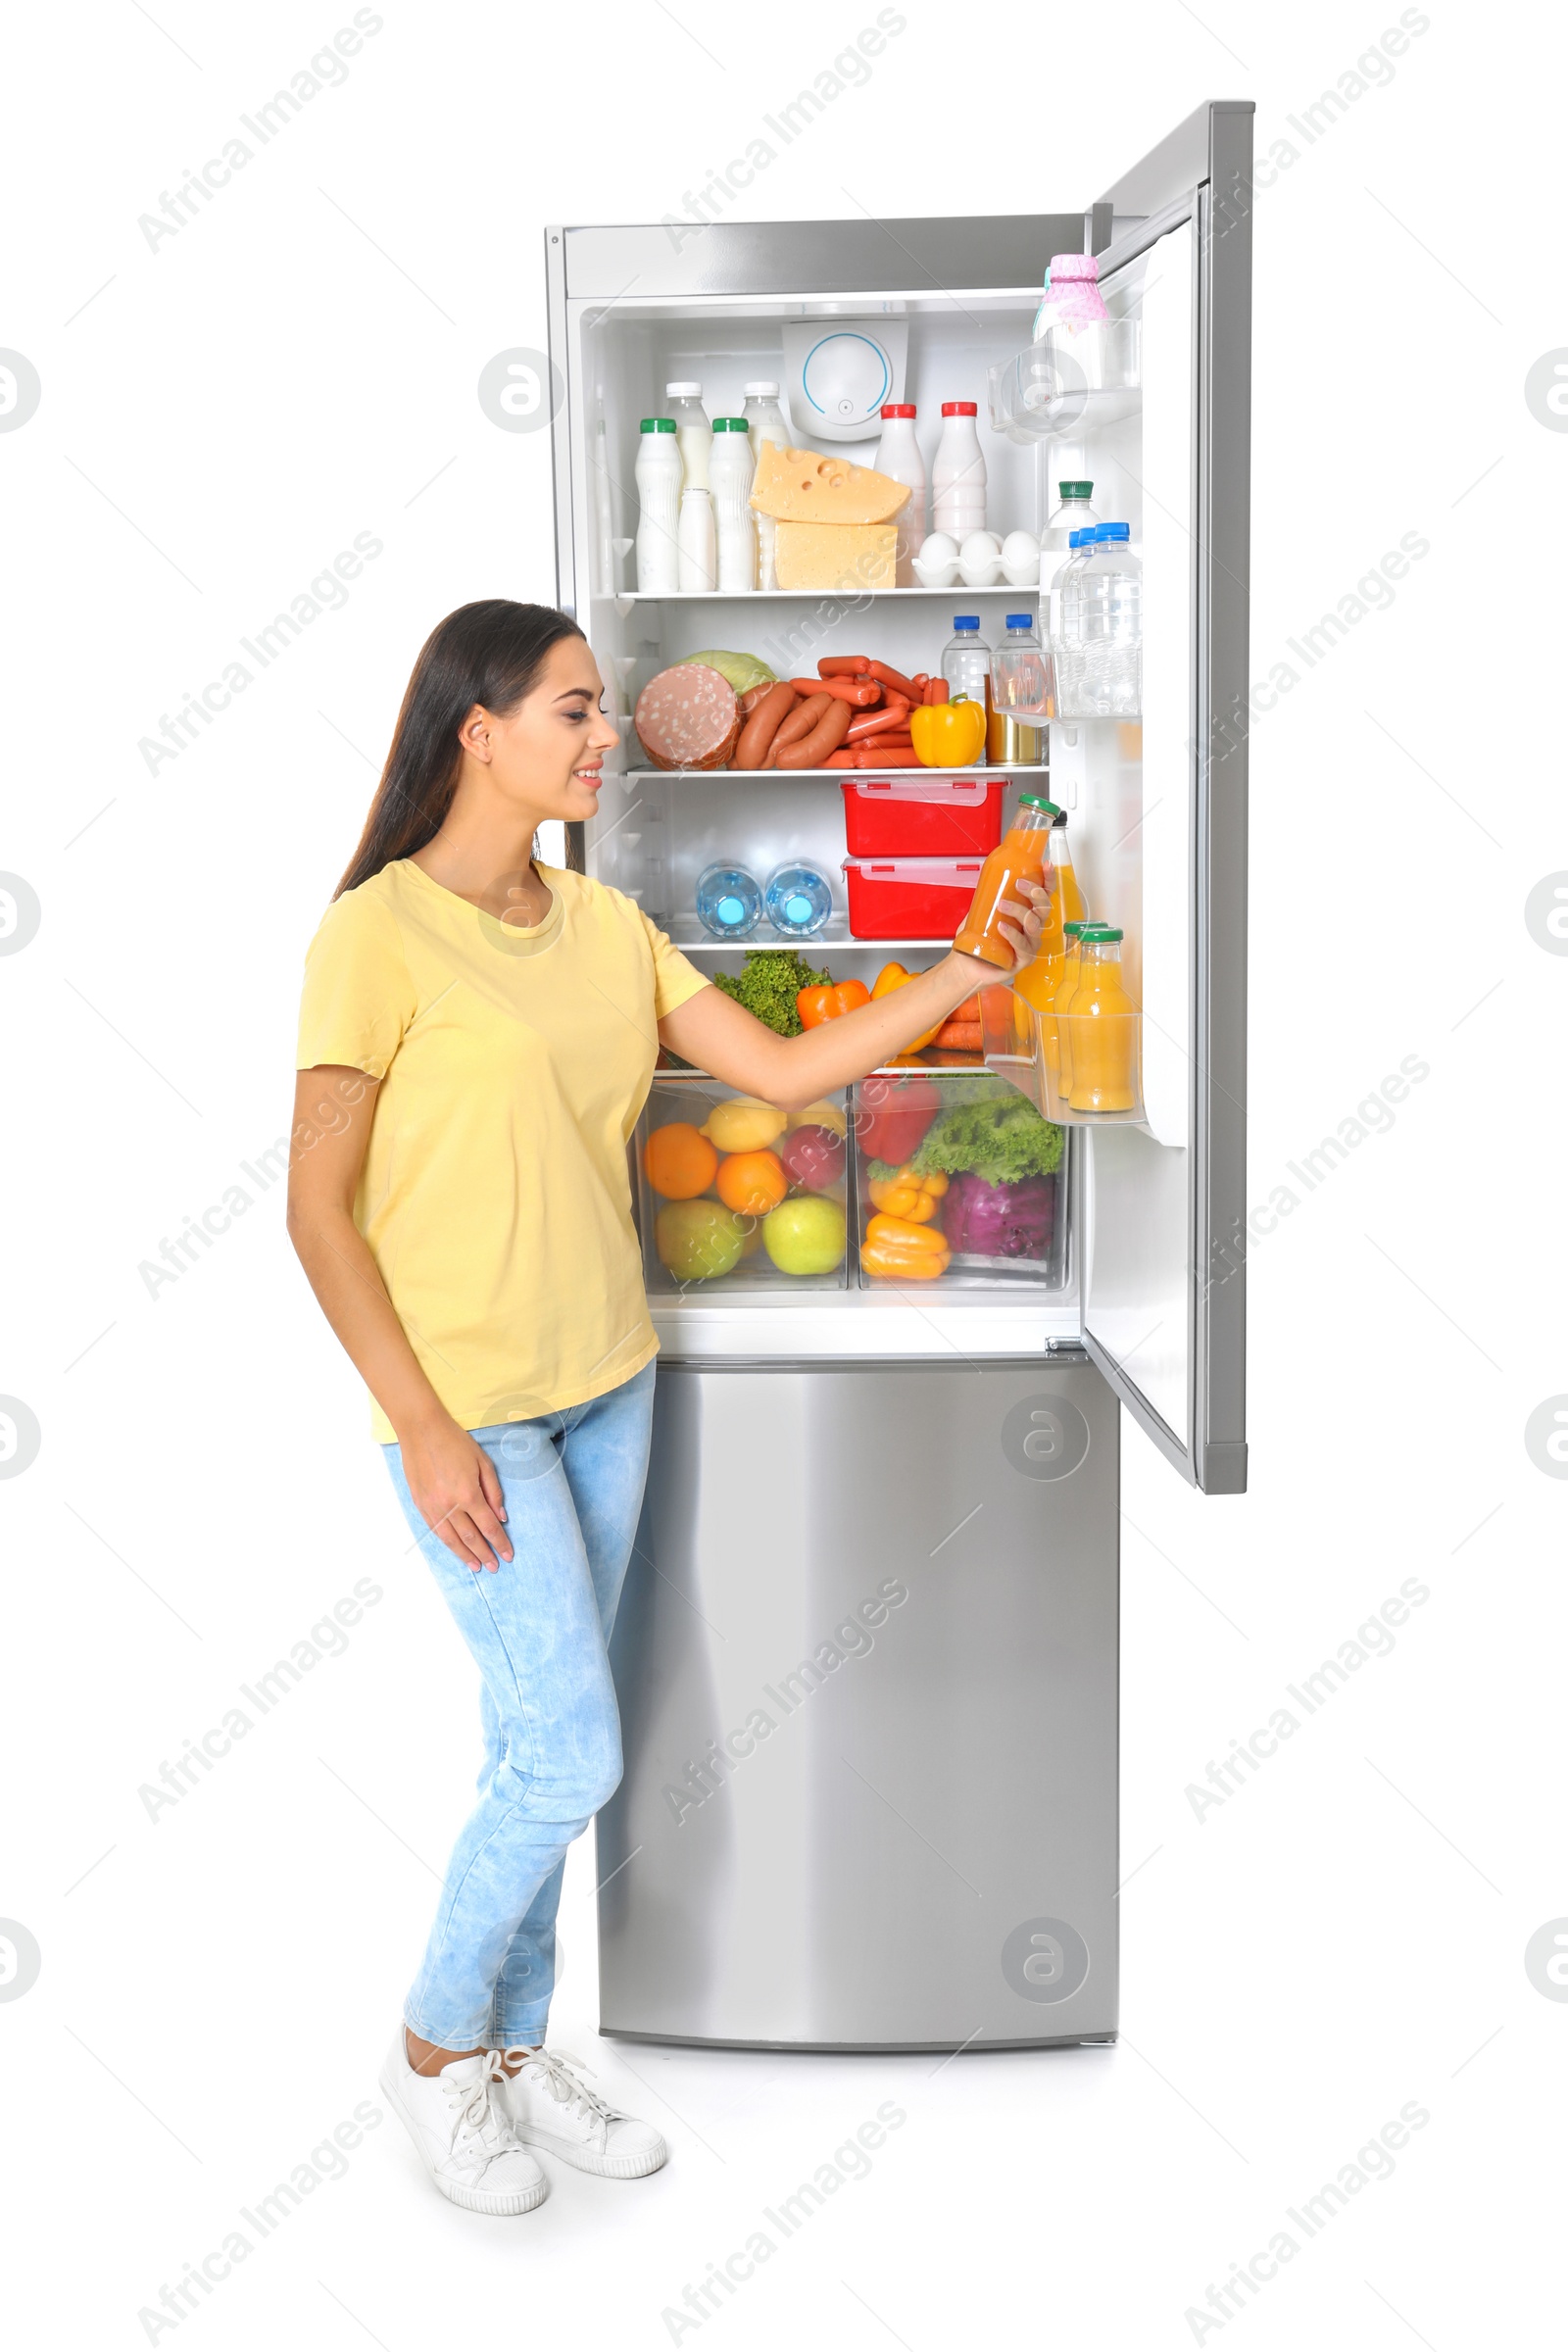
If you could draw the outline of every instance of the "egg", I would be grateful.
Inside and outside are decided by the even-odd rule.
[[[1001,553],[1004,571],[1008,583],[1015,586],[1032,585],[1038,583],[1040,568],[1040,548],[1033,535],[1025,530],[1017,530],[1008,534],[1003,543]]]
[[[934,532],[926,537],[918,552],[919,562],[933,567],[956,562],[960,552],[956,543],[948,533]]]
[[[1004,545],[998,535],[985,530],[978,530],[967,535],[957,551],[960,563],[977,567],[1001,558]]]

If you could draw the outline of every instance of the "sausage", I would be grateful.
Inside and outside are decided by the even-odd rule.
[[[852,719],[848,740],[853,743],[866,736],[905,726],[911,704],[906,699],[890,697],[885,708],[863,711]]]
[[[883,690],[879,682],[868,678],[832,677],[825,679],[797,678],[790,681],[798,693],[805,695],[830,694],[858,708],[871,708],[881,701]]]
[[[831,705],[831,698],[819,692],[801,703],[786,717],[774,735],[770,749],[773,754],[781,753],[786,747],[800,740],[813,728]],[[775,764],[771,759],[767,764]]]
[[[912,681],[887,664],[873,660],[870,663],[869,672],[871,677],[878,680],[893,694],[901,696],[911,702],[917,699],[916,689]]]
[[[819,675],[824,678],[840,676],[862,676],[876,674],[876,665],[863,656],[850,657],[832,657],[819,659],[817,666]]]
[[[949,700],[949,683],[945,677],[932,676],[928,679],[925,690],[924,702],[926,707],[944,704]]]
[[[743,720],[747,717],[764,696],[771,689],[769,685],[759,685],[740,695],[738,699],[738,708]]]
[[[825,759],[843,745],[853,714],[851,706],[835,698],[810,732],[804,738],[793,743],[779,755],[775,763],[781,769],[819,767]]]
[[[889,748],[874,740],[871,744],[857,746],[854,756],[857,767],[864,770],[879,771],[885,769],[919,767],[923,765],[912,746],[897,746]]]
[[[820,764],[829,769],[854,769],[858,764],[858,757],[855,751],[845,748],[829,755]]]
[[[793,686],[781,680],[761,691],[760,697],[746,717],[732,762],[737,768],[755,770],[762,768],[766,754],[779,727],[797,707]]]

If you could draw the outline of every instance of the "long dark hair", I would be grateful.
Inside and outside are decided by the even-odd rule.
[[[504,716],[532,690],[553,645],[583,633],[571,616],[552,607],[489,598],[458,608],[437,625],[419,652],[400,710],[386,763],[358,847],[333,897],[357,887],[394,861],[405,858],[433,839],[450,809],[461,766],[459,730],[475,705]]]

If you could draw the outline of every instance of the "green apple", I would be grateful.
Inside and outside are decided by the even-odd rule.
[[[826,1273],[838,1265],[845,1254],[847,1234],[845,1212],[840,1203],[822,1195],[808,1194],[787,1199],[765,1216],[762,1229],[767,1255],[782,1273],[803,1276]]]
[[[745,1236],[739,1219],[719,1202],[705,1198],[668,1201],[660,1210],[655,1221],[655,1245],[659,1260],[681,1282],[710,1279],[729,1273],[741,1258]]]

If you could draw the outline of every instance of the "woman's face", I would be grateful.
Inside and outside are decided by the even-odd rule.
[[[466,754],[484,766],[486,786],[516,810],[518,818],[533,824],[550,819],[583,821],[597,812],[603,755],[619,740],[615,724],[601,712],[602,680],[587,643],[575,636],[560,640],[549,652],[537,684],[509,714],[501,715],[476,706],[460,733]]]

